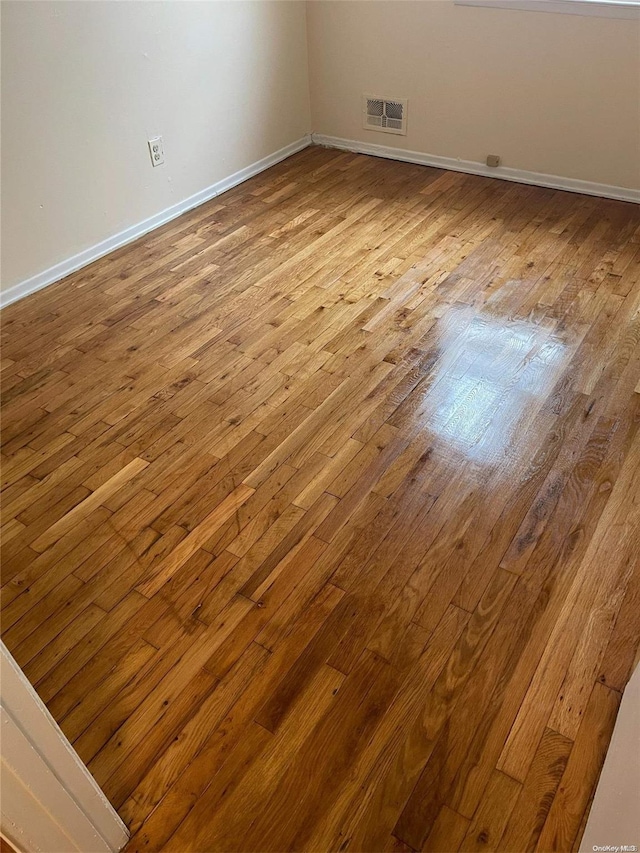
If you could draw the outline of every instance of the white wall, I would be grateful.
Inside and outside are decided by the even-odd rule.
[[[598,847],[605,850],[607,845],[637,845],[640,838],[640,813],[638,809],[638,792],[640,788],[640,764],[638,760],[638,748],[640,744],[640,666],[636,668],[625,689],[615,726],[580,847],[581,853],[590,853]]]
[[[304,136],[310,131],[305,3],[267,0],[219,2],[29,2],[2,0],[2,284],[3,290],[161,211]],[[152,169],[146,139],[159,133],[164,137],[166,165]]]
[[[640,188],[640,21],[576,15],[458,6],[450,0],[380,0],[373,2],[310,0],[307,11],[313,131],[321,134],[483,163],[488,153],[500,154],[503,166],[629,188]],[[395,136],[361,128],[361,94],[409,98],[408,136]]]
[[[9,839],[16,848],[34,853],[69,853],[73,851],[91,851],[95,853],[110,853],[121,850],[129,838],[129,832],[3,643],[0,643],[0,726],[2,733],[0,827],[2,837]]]
[[[640,21],[457,6],[450,0],[214,0],[207,2],[117,0],[2,0],[2,289],[16,286],[41,273],[184,200],[313,131],[320,134],[483,163],[488,152],[500,155],[504,166],[632,189],[640,187]],[[409,124],[406,138],[362,129],[362,92],[409,98]],[[152,169],[146,145],[148,136],[164,135],[166,165]]]

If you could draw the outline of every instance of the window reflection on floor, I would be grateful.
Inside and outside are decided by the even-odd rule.
[[[483,314],[478,315],[469,322],[468,315],[461,309],[458,321],[453,320],[442,333],[441,343],[442,353],[431,377],[422,408],[424,428],[432,431],[438,442],[474,461],[490,464],[499,463],[514,441],[519,426],[538,409],[554,384],[567,357],[567,344],[552,334],[551,328],[531,322]]]

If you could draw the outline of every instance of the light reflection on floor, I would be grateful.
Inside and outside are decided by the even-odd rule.
[[[525,321],[484,314],[478,315],[471,320],[461,310],[458,320],[451,321],[441,333],[441,356],[430,377],[429,388],[422,406],[422,427],[432,432],[437,443],[477,463],[496,464],[503,458],[513,443],[519,426],[539,408],[553,386],[568,355],[567,343],[552,335],[552,328]]]

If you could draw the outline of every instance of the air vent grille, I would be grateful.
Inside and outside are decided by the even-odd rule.
[[[402,135],[406,135],[407,99],[393,99],[381,98],[365,95],[363,99],[363,126],[367,129]]]

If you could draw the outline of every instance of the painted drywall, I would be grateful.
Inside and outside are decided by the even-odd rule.
[[[633,189],[640,187],[640,21],[601,17],[462,6],[447,0],[374,0],[370,2],[311,0],[307,4],[312,127],[319,134],[483,163],[489,153],[500,155],[503,166]],[[409,99],[407,136],[398,136],[362,129],[361,98],[363,94]]]
[[[638,809],[638,792],[640,788],[640,764],[638,760],[638,748],[640,744],[640,719],[637,712],[640,707],[640,667],[637,667],[626,687],[605,761],[580,847],[582,853],[626,845],[628,849],[640,842],[640,813]]]
[[[481,163],[489,152],[501,155],[503,167],[638,190],[640,186],[640,21],[460,6],[449,0],[214,0],[208,2],[81,0],[2,0],[2,290],[14,297],[54,279],[87,260],[118,243],[117,236],[160,221],[164,213],[242,170],[302,139],[311,129],[318,134]],[[401,137],[362,129],[361,94],[409,98],[408,135]],[[160,133],[164,139],[166,163],[153,170],[145,141]]]
[[[7,289],[148,218],[303,137],[310,131],[305,3],[294,0],[221,0],[217,2],[69,2],[2,0],[2,289]],[[146,139],[163,135],[166,161],[162,167],[152,168]]]

